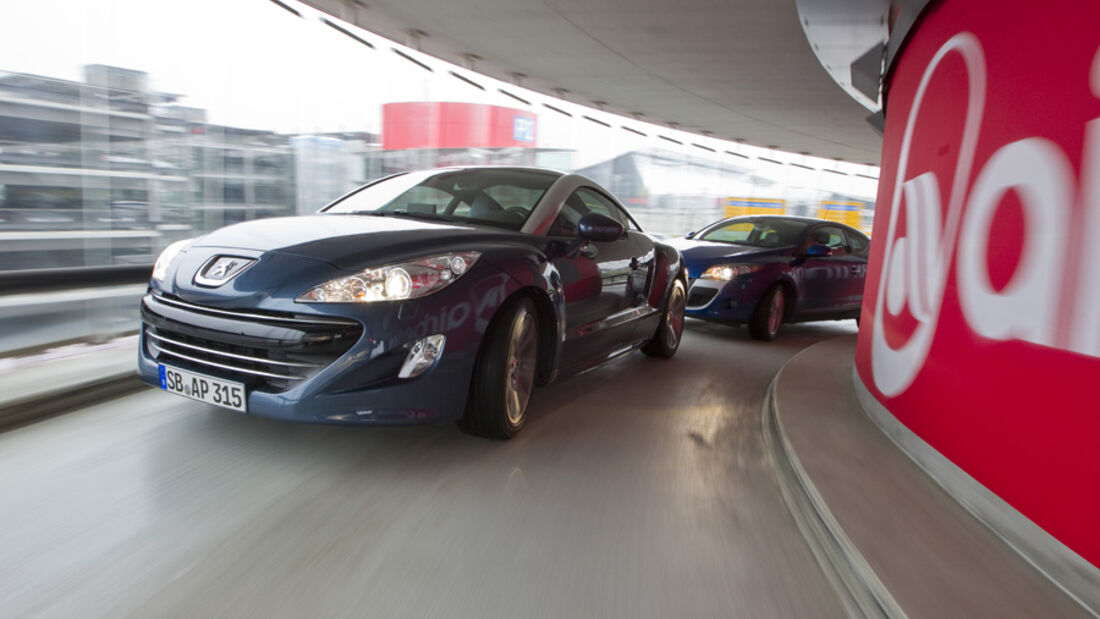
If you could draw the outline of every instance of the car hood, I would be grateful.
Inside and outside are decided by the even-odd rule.
[[[232,225],[210,233],[196,240],[192,247],[196,249],[208,248],[257,252],[272,252],[323,261],[343,269],[355,269],[391,258],[399,259],[422,252],[447,249],[517,235],[511,231],[482,227],[423,221],[406,218],[362,215],[316,215],[265,219]]]

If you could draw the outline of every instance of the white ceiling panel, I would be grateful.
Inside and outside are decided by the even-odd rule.
[[[482,73],[552,95],[565,90],[565,99],[683,129],[763,146],[862,163],[878,164],[882,140],[865,119],[871,113],[842,89],[824,69],[807,40],[794,0],[368,0],[306,0],[307,4],[370,31],[454,63],[469,66]],[[843,29],[833,24],[834,43],[842,47]]]

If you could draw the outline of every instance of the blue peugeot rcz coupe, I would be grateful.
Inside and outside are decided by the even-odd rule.
[[[831,221],[789,216],[742,216],[718,221],[672,242],[682,253],[690,277],[686,315],[710,321],[733,324],[747,323],[751,337],[762,340],[774,340],[781,323],[859,318],[870,238],[854,228]]]
[[[180,395],[248,413],[291,420],[357,424],[402,423],[452,418],[473,434],[508,439],[523,427],[532,387],[596,365],[637,348],[654,357],[671,358],[680,344],[687,282],[678,251],[645,235],[617,200],[586,177],[524,168],[468,168],[398,174],[365,186],[335,201],[316,215],[262,220],[234,225],[167,247],[155,264],[148,293],[143,297],[139,373],[144,381]]]

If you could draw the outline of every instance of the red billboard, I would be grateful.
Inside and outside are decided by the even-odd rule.
[[[536,118],[533,113],[511,108],[482,104],[447,102],[404,102],[383,104],[383,148],[387,150],[534,147],[536,136]]]
[[[1067,0],[1054,7],[1023,0],[949,0],[932,4],[904,48],[888,80],[887,121],[871,256],[856,360],[859,376],[874,396],[906,426],[965,471],[1090,562],[1100,567],[1100,449],[1100,393],[1093,389],[1100,381],[1100,29],[1100,4],[1094,0]]]

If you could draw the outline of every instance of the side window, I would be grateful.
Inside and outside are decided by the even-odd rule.
[[[620,220],[624,223],[625,228],[628,230],[637,231],[641,232],[641,229],[634,221],[625,211],[620,208],[616,207],[617,212],[618,211]]]
[[[587,211],[587,209],[582,201],[578,198],[575,192],[564,202],[561,210],[547,233],[551,236],[557,236],[576,237],[578,226],[579,221]]]
[[[597,192],[586,188],[580,188],[573,194],[583,202],[588,212],[596,212],[608,216],[622,224],[625,227],[629,227],[630,223],[628,218],[618,209],[616,205]]]
[[[868,246],[868,239],[860,234],[848,233],[848,238],[851,245],[852,253],[857,254],[863,254],[866,250]]]
[[[835,253],[846,253],[848,248],[847,237],[842,229],[834,226],[823,226],[813,231],[808,244],[822,244],[827,246]]]
[[[605,215],[623,224],[625,229],[638,230],[626,214],[611,201],[594,190],[582,188],[576,191],[566,199],[558,216],[547,233],[552,236],[576,236],[578,223],[583,216],[593,212]]]

